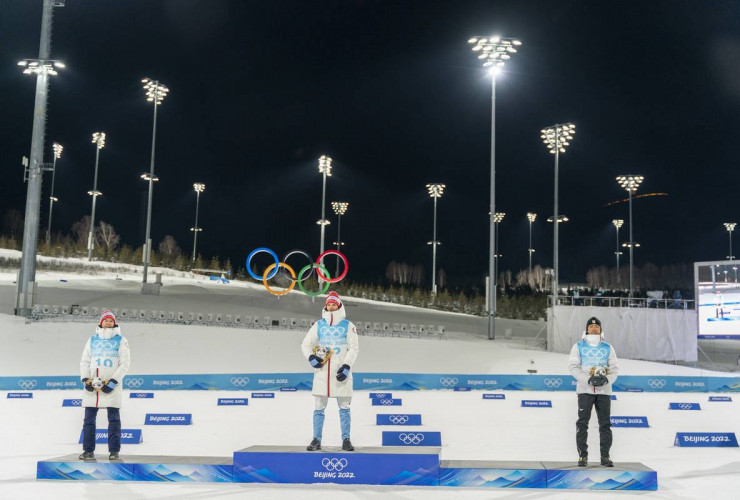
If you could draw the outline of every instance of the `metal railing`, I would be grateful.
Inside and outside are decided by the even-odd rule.
[[[646,298],[612,297],[600,296],[565,296],[560,295],[556,296],[554,301],[552,294],[548,298],[548,307],[552,307],[553,301],[556,305],[565,306],[585,306],[606,307],[667,309],[682,310],[691,310],[695,309],[695,300],[673,299],[660,299],[648,297]]]

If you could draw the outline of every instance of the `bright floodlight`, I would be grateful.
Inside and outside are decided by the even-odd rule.
[[[445,188],[445,184],[437,183],[433,183],[431,184],[427,184],[426,187],[431,198],[440,198],[442,195]]]
[[[333,211],[334,209],[335,214],[340,216],[345,214],[348,208],[349,204],[348,202],[332,202],[331,204]]]
[[[62,150],[63,152],[63,146],[57,143],[53,143],[53,147],[54,157],[58,159],[61,158]]]
[[[493,221],[496,223],[500,223],[504,218],[506,214],[503,212],[496,212],[493,217]]]
[[[733,222],[734,223],[724,223],[724,227],[725,226],[727,231],[730,232],[734,231],[735,228],[737,224]]]
[[[105,141],[106,135],[104,132],[95,132],[92,136],[92,143],[96,144],[98,149],[102,149],[105,145]]]
[[[630,244],[629,242],[624,242],[626,243],[622,243],[622,247],[626,248],[630,248],[634,247],[635,248],[640,247],[640,243],[635,242],[634,244]]]
[[[140,178],[148,182],[151,178],[152,182],[156,182],[160,180],[159,179],[156,175],[152,177],[151,177],[149,173],[148,173],[141,174]]]
[[[635,192],[644,179],[644,177],[640,175],[623,175],[615,178],[620,185],[620,186],[629,192]]]
[[[164,85],[158,81],[149,79],[150,78],[145,78],[140,81],[144,84],[143,87],[146,91],[147,101],[152,102],[156,100],[156,104],[160,105],[165,97],[168,95],[169,89]]]
[[[569,220],[569,218],[567,216],[563,215],[559,215],[558,218],[558,223],[562,223],[570,221]],[[554,219],[553,220],[553,216],[550,216],[547,220],[547,222],[552,223]]]
[[[325,155],[322,155],[319,159],[319,172],[323,174],[325,173],[327,176],[331,176],[332,162],[332,158]]]
[[[537,216],[537,214],[535,213],[528,212],[526,215],[529,222],[533,223],[535,220]]]
[[[29,74],[34,73],[39,74],[43,71],[51,75],[56,75],[58,74],[55,68],[65,68],[66,66],[61,61],[51,60],[25,59],[18,62],[17,64],[25,68],[23,72],[25,74]]]
[[[624,223],[624,220],[620,219],[615,219],[611,221],[613,222],[612,223],[615,227],[617,229],[621,228]]]
[[[483,67],[494,69],[502,68],[506,61],[510,59],[512,54],[517,52],[517,47],[521,45],[520,41],[512,38],[492,37],[473,37],[467,42],[473,45],[472,50],[478,54],[478,59],[483,60]]]
[[[557,124],[541,130],[541,138],[551,154],[555,154],[556,152],[563,153],[565,152],[565,148],[570,145],[568,141],[572,140],[575,133],[575,125],[571,123],[564,124]]]
[[[198,193],[200,193],[204,192],[205,188],[205,184],[201,183],[194,183],[193,186],[194,190]]]

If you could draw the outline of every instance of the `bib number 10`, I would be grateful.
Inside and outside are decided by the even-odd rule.
[[[113,367],[113,363],[112,359],[108,358],[100,359],[102,358],[97,358],[96,361],[96,365],[99,367]]]

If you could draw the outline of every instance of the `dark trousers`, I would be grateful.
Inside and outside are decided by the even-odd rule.
[[[600,448],[601,456],[608,457],[612,442],[612,435],[610,419],[610,413],[611,399],[610,395],[594,394],[586,394],[578,394],[578,419],[576,425],[577,431],[576,435],[577,447],[579,455],[586,455],[588,450],[587,437],[588,439],[588,428],[591,415],[592,409],[595,405],[599,425],[600,441]]]
[[[121,430],[120,412],[119,408],[108,407],[107,409],[108,425],[108,446],[109,452],[120,452]],[[86,407],[83,426],[83,451],[95,451],[96,419],[99,408],[95,407]]]

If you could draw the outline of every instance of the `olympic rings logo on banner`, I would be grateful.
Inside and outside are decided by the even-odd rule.
[[[558,378],[548,378],[544,379],[544,385],[550,388],[560,387],[562,383],[562,379]]]
[[[417,445],[421,443],[424,439],[424,434],[406,433],[400,433],[399,436],[399,440],[405,444],[410,445]]]
[[[589,348],[581,350],[582,354],[588,357],[597,357],[602,358],[606,356],[608,351],[604,348]]]
[[[144,383],[144,380],[141,378],[128,378],[125,380],[125,384],[130,388],[137,388],[141,387]]]
[[[393,404],[393,400],[391,399],[381,399],[379,400],[382,406],[383,405],[389,405]]]
[[[389,421],[393,424],[399,425],[400,424],[404,424],[409,421],[409,417],[406,415],[389,415]]]
[[[341,327],[337,326],[328,326],[326,327],[320,328],[319,335],[321,337],[325,337],[331,339],[337,339],[346,335],[346,328]]]
[[[649,379],[648,382],[649,387],[656,389],[665,387],[666,383],[667,382],[663,379]]]
[[[19,387],[24,390],[30,390],[36,387],[37,385],[37,381],[35,380],[20,380],[18,383]]]
[[[692,408],[692,404],[690,403],[679,403],[678,406],[678,408],[683,410],[687,410]]]
[[[117,345],[116,341],[104,339],[102,340],[94,340],[92,343],[92,347],[95,348],[101,348],[105,350],[109,350],[114,349]]]
[[[324,458],[321,462],[322,466],[328,471],[335,471],[339,472],[348,466],[348,461],[344,458],[339,459],[335,458]]]
[[[441,379],[440,377],[440,382],[443,386],[448,387],[454,386],[458,383],[458,379],[456,378],[442,377]]]
[[[73,399],[72,401],[71,399],[71,405],[74,406],[80,406],[82,405],[81,400],[77,399]]]
[[[242,387],[246,386],[249,382],[249,378],[247,377],[232,377],[230,381],[232,385],[236,386],[237,387]]]
[[[296,285],[305,294],[309,296],[318,296],[326,293],[332,283],[337,283],[346,277],[349,267],[347,257],[339,251],[330,249],[321,253],[314,263],[310,254],[301,250],[293,250],[287,253],[281,261],[273,250],[266,247],[259,247],[250,252],[246,260],[246,269],[249,275],[256,280],[261,281],[268,292],[276,296],[282,296],[291,292]],[[251,270],[251,260],[259,253],[268,253],[275,262],[267,267],[261,277]],[[337,277],[333,279],[327,269],[323,266],[322,261],[328,255],[335,255],[343,261],[345,270]],[[276,291],[269,286],[268,281],[277,275],[279,268],[285,269],[290,276],[290,284],[284,291]],[[302,283],[313,275],[314,269],[324,285],[318,292],[312,292],[305,289]],[[309,264],[305,266],[296,274],[295,270],[287,263],[288,258],[296,254],[302,255],[308,259]]]

